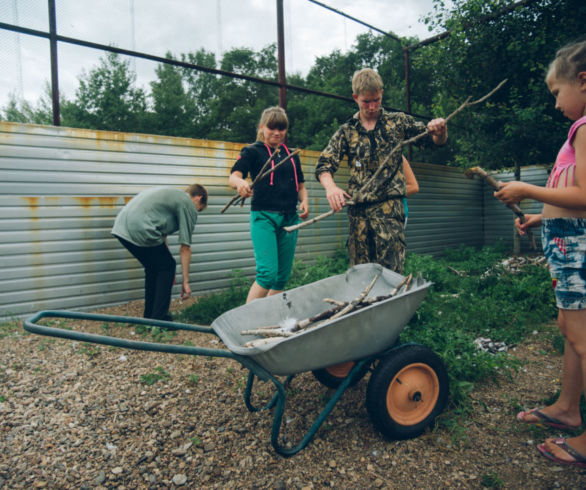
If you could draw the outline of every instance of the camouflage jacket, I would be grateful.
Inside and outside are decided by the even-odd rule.
[[[381,108],[381,113],[373,131],[367,131],[359,121],[359,112],[355,114],[337,130],[320,156],[317,163],[315,173],[317,180],[323,172],[328,172],[333,176],[337,170],[344,156],[347,156],[350,173],[347,192],[352,196],[356,195],[358,190],[364,185],[395,146],[402,141],[418,135],[426,130],[426,126],[409,115],[399,112],[390,113]],[[386,201],[390,199],[404,197],[406,192],[405,178],[403,173],[401,152],[397,152],[392,161],[388,162],[385,169],[379,175],[376,182],[371,185],[361,202],[366,203],[373,203]],[[421,139],[416,144],[429,144],[433,141],[430,136]]]

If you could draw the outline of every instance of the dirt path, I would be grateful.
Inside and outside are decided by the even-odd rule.
[[[520,405],[533,407],[559,388],[561,357],[537,339],[512,352],[521,362],[521,369],[511,378],[504,376],[473,391],[474,409],[465,427],[452,432],[446,426],[410,441],[385,441],[373,428],[364,406],[366,379],[345,394],[307,449],[287,460],[277,455],[270,444],[271,416],[266,413],[249,413],[241,399],[248,373],[232,360],[123,350],[19,333],[0,338],[0,488],[157,488],[272,488],[279,489],[358,488],[499,488],[586,488],[586,471],[554,465],[538,454],[535,445],[556,432],[517,424],[514,416]],[[293,380],[286,416],[286,435],[293,438],[312,421],[327,399],[328,390],[316,382],[311,374],[301,374]],[[223,347],[216,339],[190,334],[189,340],[198,346]],[[108,310],[113,314],[136,315],[141,306],[134,303]],[[261,384],[258,389],[261,396],[267,396],[270,388]],[[144,381],[161,378],[150,386]]]

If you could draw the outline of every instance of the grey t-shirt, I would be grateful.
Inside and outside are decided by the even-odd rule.
[[[127,203],[117,216],[111,233],[124,239],[138,246],[145,247],[157,246],[163,243],[166,236],[179,231],[179,244],[191,245],[192,233],[197,220],[197,210],[189,194],[184,191],[170,187],[156,187],[141,192]]]

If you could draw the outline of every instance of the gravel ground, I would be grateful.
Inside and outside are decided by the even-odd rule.
[[[586,488],[586,470],[557,466],[539,455],[535,445],[556,432],[517,424],[514,416],[520,404],[531,408],[559,388],[561,357],[536,339],[511,351],[523,366],[511,377],[506,375],[473,391],[474,411],[461,431],[451,432],[445,426],[408,441],[386,441],[374,430],[366,412],[364,401],[368,377],[346,392],[311,443],[296,456],[284,459],[275,453],[270,443],[271,413],[248,413],[242,398],[248,372],[233,360],[125,350],[33,335],[0,325],[0,434],[0,488],[81,488],[104,489],[219,488],[316,489],[325,487],[359,489],[368,488],[528,488]],[[302,435],[326,401],[329,393],[309,372],[295,377],[290,388],[284,433],[293,440]],[[222,348],[222,344],[208,335],[180,333],[172,343],[191,342],[195,345]],[[141,304],[137,302],[107,309],[107,313],[140,316]],[[77,323],[75,327],[104,334],[104,326]],[[260,383],[255,391],[260,399],[267,398],[271,388]],[[161,379],[150,385],[143,381],[157,377]]]

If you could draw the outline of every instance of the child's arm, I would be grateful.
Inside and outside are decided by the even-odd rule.
[[[299,183],[298,199],[300,203],[299,208],[300,212],[299,214],[300,218],[305,219],[309,214],[308,193],[304,183]]]
[[[243,173],[239,171],[235,171],[230,174],[229,180],[229,184],[232,188],[236,189],[240,196],[245,198],[252,196],[253,192],[249,182],[243,178]]]
[[[574,184],[575,185],[563,188],[547,188],[516,181],[501,183],[501,189],[494,193],[495,197],[507,204],[512,204],[517,203],[526,198],[533,199],[554,206],[567,209],[586,210],[586,125],[583,125],[577,130],[573,145],[575,150],[576,164]]]
[[[522,224],[520,218],[515,219],[515,225],[520,235],[525,235],[529,228],[541,226],[542,222],[543,216],[542,214],[525,214],[525,220]]]
[[[403,172],[405,177],[406,185],[406,196],[410,196],[419,192],[419,185],[415,175],[407,159],[403,155]]]

